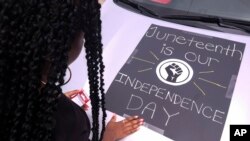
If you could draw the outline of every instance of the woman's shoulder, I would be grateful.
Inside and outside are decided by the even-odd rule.
[[[56,126],[55,131],[55,135],[56,141],[63,141],[72,140],[77,141],[86,138],[86,141],[87,141],[89,135],[90,129],[90,124],[87,116],[84,110],[83,110],[76,104],[64,95],[63,94],[58,97],[58,102],[57,109],[55,113]]]

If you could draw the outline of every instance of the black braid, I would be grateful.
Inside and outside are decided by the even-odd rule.
[[[52,131],[55,126],[55,120],[52,116],[56,109],[58,96],[62,93],[61,87],[64,82],[64,78],[67,66],[68,53],[75,34],[80,31],[85,32],[86,44],[85,42],[88,70],[88,74],[90,86],[90,95],[92,107],[93,121],[93,141],[99,141],[99,115],[100,101],[103,113],[103,124],[102,135],[104,130],[106,113],[105,112],[104,91],[103,87],[104,83],[103,76],[104,67],[101,54],[102,52],[101,36],[100,5],[94,0],[80,0],[79,4],[75,5],[75,0],[48,0],[50,1],[34,0],[21,1],[13,0],[1,0],[0,3],[0,87],[0,133],[1,141],[49,141],[53,140],[52,135]],[[41,78],[43,66],[48,57],[51,64],[48,76],[47,84],[41,89]],[[102,95],[100,100],[99,93]]]
[[[99,42],[97,50],[98,55],[99,59],[98,62],[99,60],[99,65],[100,69],[99,74],[100,72],[100,88],[99,88],[101,96],[101,105],[103,117],[102,120],[102,127],[101,138],[103,138],[103,136],[105,129],[105,121],[107,116],[106,112],[105,103],[104,81],[104,69],[105,67],[103,63],[102,50],[102,46],[103,46],[101,42]],[[98,34],[99,32],[98,39],[101,40],[102,40],[101,33],[101,27],[100,12],[98,12],[97,19],[98,23],[97,21],[97,29],[96,27]]]
[[[102,140],[104,129],[105,131],[105,126],[106,112],[104,104],[105,104],[104,93],[104,82],[103,77],[104,67],[102,59],[102,46],[101,42],[97,42],[101,40],[101,31],[100,10],[100,6],[97,1],[90,0],[91,2],[90,10],[92,11],[91,16],[91,20],[87,23],[90,30],[85,32],[85,33],[88,37],[85,38],[86,56],[88,68],[88,72],[90,89],[90,95],[92,108],[93,124],[92,122],[93,141],[98,141],[99,135],[99,113],[100,103],[103,113],[102,124],[102,128],[100,140]],[[98,4],[98,8],[94,8],[97,6]],[[100,102],[100,98],[101,96],[101,100]]]

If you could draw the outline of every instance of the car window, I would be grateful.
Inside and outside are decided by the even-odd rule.
[[[187,14],[201,14],[213,16],[218,16],[218,17],[234,19],[246,21],[250,21],[250,1],[248,0],[131,0],[129,1],[134,1],[151,5],[153,7],[157,7],[157,9],[162,9],[162,11],[167,10],[176,10],[176,12],[183,12]],[[164,13],[160,13],[163,14],[168,14],[167,11]]]
[[[128,10],[142,14],[151,17],[180,24],[201,28],[229,33],[237,34],[250,35],[250,13],[250,8],[248,8],[250,5],[250,0],[237,0],[239,1],[233,0],[113,0],[116,4]]]

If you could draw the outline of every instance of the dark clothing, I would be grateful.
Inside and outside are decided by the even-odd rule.
[[[89,141],[88,136],[89,138],[90,128],[90,123],[88,118],[86,112],[82,109],[76,104],[64,95],[61,95],[59,99],[58,100],[58,108],[56,112],[55,111],[56,125],[54,135],[55,141]]]

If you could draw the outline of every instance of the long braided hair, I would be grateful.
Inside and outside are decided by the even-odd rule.
[[[101,27],[100,12],[100,6],[97,0],[27,0],[23,1],[17,0],[0,0],[0,141],[49,141],[53,140],[52,133],[56,123],[53,114],[57,107],[57,101],[58,97],[62,92],[61,87],[64,82],[64,78],[67,66],[68,54],[75,36],[80,31],[84,32],[85,38],[85,45],[90,90],[90,94],[92,109],[92,116],[93,120],[92,125],[93,141],[98,141],[102,139],[103,134],[105,127],[105,120],[106,116],[105,109],[104,88],[103,90],[104,82],[103,77],[104,67],[102,59]],[[46,85],[41,88],[41,83],[42,71],[45,63],[49,58],[50,66]],[[99,134],[99,109],[102,108],[102,127],[101,134]]]

